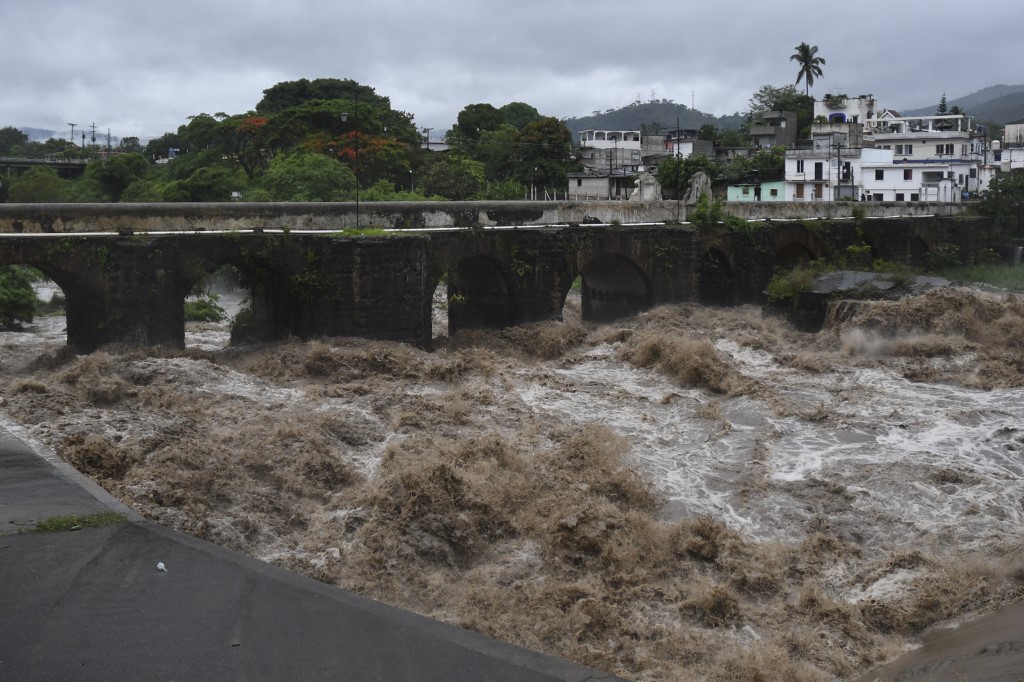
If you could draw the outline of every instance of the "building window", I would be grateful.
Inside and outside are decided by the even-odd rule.
[[[796,161],[796,172],[799,173],[804,173],[804,160],[801,159]]]
[[[745,195],[749,195],[749,187],[743,187],[742,190],[742,194]]]
[[[904,201],[904,194],[902,193],[896,193],[895,196],[895,200],[898,201]]]
[[[918,202],[920,199],[920,195],[916,193],[913,193],[909,196],[911,196],[911,201],[914,202]]]
[[[879,202],[884,201],[884,195],[880,193],[874,193],[873,196],[873,201],[877,201]]]
[[[775,197],[779,196],[778,195],[778,190],[774,188],[770,190],[770,196]]]
[[[977,177],[977,169],[972,167],[969,171],[969,177],[973,179]]]
[[[577,178],[577,187],[581,187],[582,185],[582,178]]]
[[[954,144],[937,144],[936,147],[936,155],[947,155],[952,156],[954,152]]]
[[[876,169],[875,172],[875,180],[878,181],[884,180],[884,170],[882,169]]]
[[[913,178],[913,169],[904,169],[903,174],[903,179],[906,180],[912,180]]]

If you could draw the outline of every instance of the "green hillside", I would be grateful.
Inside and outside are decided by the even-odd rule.
[[[588,116],[569,118],[563,121],[572,133],[574,139],[578,139],[578,131],[592,129],[623,130],[635,130],[645,126],[649,129],[656,126],[663,130],[676,129],[677,122],[682,129],[699,129],[702,125],[710,124],[720,129],[738,128],[745,118],[739,114],[717,117],[668,100],[654,100],[647,102],[636,102],[620,109],[611,109]]]

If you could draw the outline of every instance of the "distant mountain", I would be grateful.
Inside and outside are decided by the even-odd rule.
[[[47,140],[58,136],[55,131],[30,127],[22,127],[18,129],[29,137],[29,141],[38,142],[44,142]]]
[[[964,97],[952,100],[947,99],[947,107],[958,106],[977,120],[1001,125],[1024,118],[1024,85],[997,85],[988,87]],[[923,116],[934,115],[939,104],[937,100],[934,105],[900,112],[903,116]]]
[[[677,123],[681,129],[697,129],[706,124],[711,124],[720,129],[738,128],[744,119],[740,114],[717,117],[668,100],[653,100],[646,102],[636,102],[619,109],[610,109],[603,112],[595,112],[589,116],[564,119],[566,125],[572,133],[574,141],[578,140],[578,133],[583,130],[595,129],[614,130],[637,130],[644,126],[659,126],[663,130],[676,129]]]

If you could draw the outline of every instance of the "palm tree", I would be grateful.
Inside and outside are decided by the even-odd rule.
[[[809,45],[802,41],[796,48],[796,53],[791,55],[790,59],[797,62],[800,66],[796,80],[797,85],[803,77],[805,84],[805,95],[809,95],[809,87],[813,84],[815,77],[823,76],[821,66],[826,63],[826,59],[816,56],[819,47]]]

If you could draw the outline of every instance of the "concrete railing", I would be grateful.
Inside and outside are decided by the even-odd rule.
[[[647,202],[609,201],[382,202],[361,203],[357,210],[356,203],[244,203],[50,204],[0,204],[0,233],[101,233],[229,231],[262,230],[335,231],[356,228],[417,229],[556,225],[669,223],[687,221],[687,206],[671,200]],[[855,209],[868,217],[880,218],[960,215],[969,206],[961,203],[896,202],[848,202],[808,201],[800,202],[726,202],[726,213],[753,220],[774,219],[804,219],[853,217]]]

